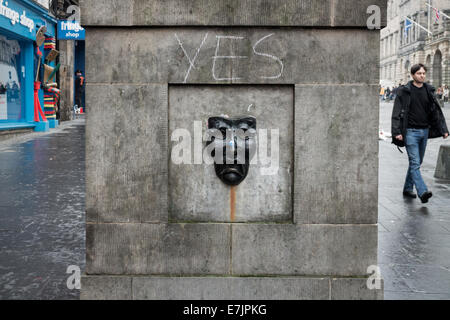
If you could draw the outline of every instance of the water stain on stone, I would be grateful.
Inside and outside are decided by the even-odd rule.
[[[230,189],[230,218],[231,222],[234,222],[235,218],[235,214],[236,198],[236,186],[231,186]]]

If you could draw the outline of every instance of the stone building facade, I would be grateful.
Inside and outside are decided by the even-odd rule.
[[[82,24],[86,30],[86,100],[89,107],[86,123],[86,270],[82,278],[81,299],[379,299],[383,297],[382,280],[376,275],[378,227],[378,147],[379,29],[369,29],[366,25],[374,4],[381,9],[381,26],[385,26],[386,0],[281,0],[277,1],[255,0],[81,0]],[[219,181],[213,164],[195,160],[202,155],[205,124],[211,116],[251,116],[255,117],[258,136],[267,130],[267,139],[258,139],[258,155],[241,185],[231,187]],[[176,163],[179,145],[186,138],[188,162]],[[259,161],[268,152],[278,160]],[[176,133],[184,132],[181,142]]]
[[[410,74],[410,67],[417,63],[424,63],[428,68],[428,81],[435,86],[450,85],[450,20],[441,15],[439,20],[435,19],[435,12],[426,5],[426,1],[416,0],[389,0],[387,10],[387,26],[381,30],[380,39],[380,85],[392,87],[400,83],[404,84],[411,79]],[[450,17],[450,2],[446,0],[431,0],[430,5],[441,10]],[[413,23],[407,32],[405,32],[405,16],[429,30],[431,34]]]

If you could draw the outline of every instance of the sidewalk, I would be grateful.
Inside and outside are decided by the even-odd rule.
[[[389,140],[379,142],[379,235],[378,260],[385,283],[385,299],[450,299],[450,181],[440,181],[433,177],[440,144],[450,144],[450,139],[437,138],[428,141],[427,149],[421,171],[425,181],[433,195],[427,204],[422,204],[419,199],[402,199],[402,189],[408,165],[406,150],[402,155]],[[390,132],[390,119],[393,103],[380,103],[380,129]],[[450,109],[446,106],[443,110],[447,120],[447,124],[450,125]]]
[[[66,270],[69,265],[78,265],[83,271],[85,258],[85,211],[84,160],[85,156],[84,143],[84,118],[68,122],[63,122],[61,126],[46,133],[31,133],[12,140],[0,142],[0,299],[79,299],[79,290],[69,290],[66,285],[67,277]]]

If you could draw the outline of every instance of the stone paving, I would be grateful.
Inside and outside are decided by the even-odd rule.
[[[85,220],[84,119],[79,119],[62,125],[49,133],[33,133],[14,140],[0,142],[0,299],[79,299],[79,290],[67,288],[67,266],[78,265],[83,273],[85,262]],[[433,177],[439,146],[443,143],[449,144],[450,140],[434,139],[429,141],[422,171],[426,182],[434,194],[429,203],[422,205],[419,200],[404,200],[401,193],[408,163],[406,154],[402,154],[388,141],[380,140],[379,169],[379,264],[385,283],[385,299],[450,299],[450,181],[441,181]],[[393,104],[383,102],[380,106],[380,128],[390,133],[390,116]],[[443,109],[450,126],[450,104]]]
[[[450,144],[450,139],[437,138],[428,141],[427,149],[421,171],[428,188],[433,192],[433,196],[427,204],[422,204],[419,199],[402,199],[402,189],[408,165],[407,153],[401,154],[389,140],[379,142],[379,235],[378,260],[385,283],[385,299],[450,299],[450,182],[433,178],[440,144]],[[391,115],[393,103],[380,103],[380,129],[391,132]],[[450,105],[446,104],[443,110],[447,120],[447,124],[450,125]]]
[[[0,142],[0,299],[79,299],[79,290],[68,290],[66,283],[69,276],[66,272],[69,265],[78,265],[83,271],[85,258],[85,192],[84,161],[85,157],[84,142],[84,119],[79,119],[62,125],[48,133],[31,133],[14,140]]]

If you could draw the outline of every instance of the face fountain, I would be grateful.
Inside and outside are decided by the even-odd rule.
[[[245,179],[248,173],[250,162],[256,151],[256,118],[249,116],[234,118],[214,117],[208,118],[208,131],[210,138],[206,145],[211,150],[211,155],[214,159],[215,173],[223,183],[232,186],[237,186]]]

